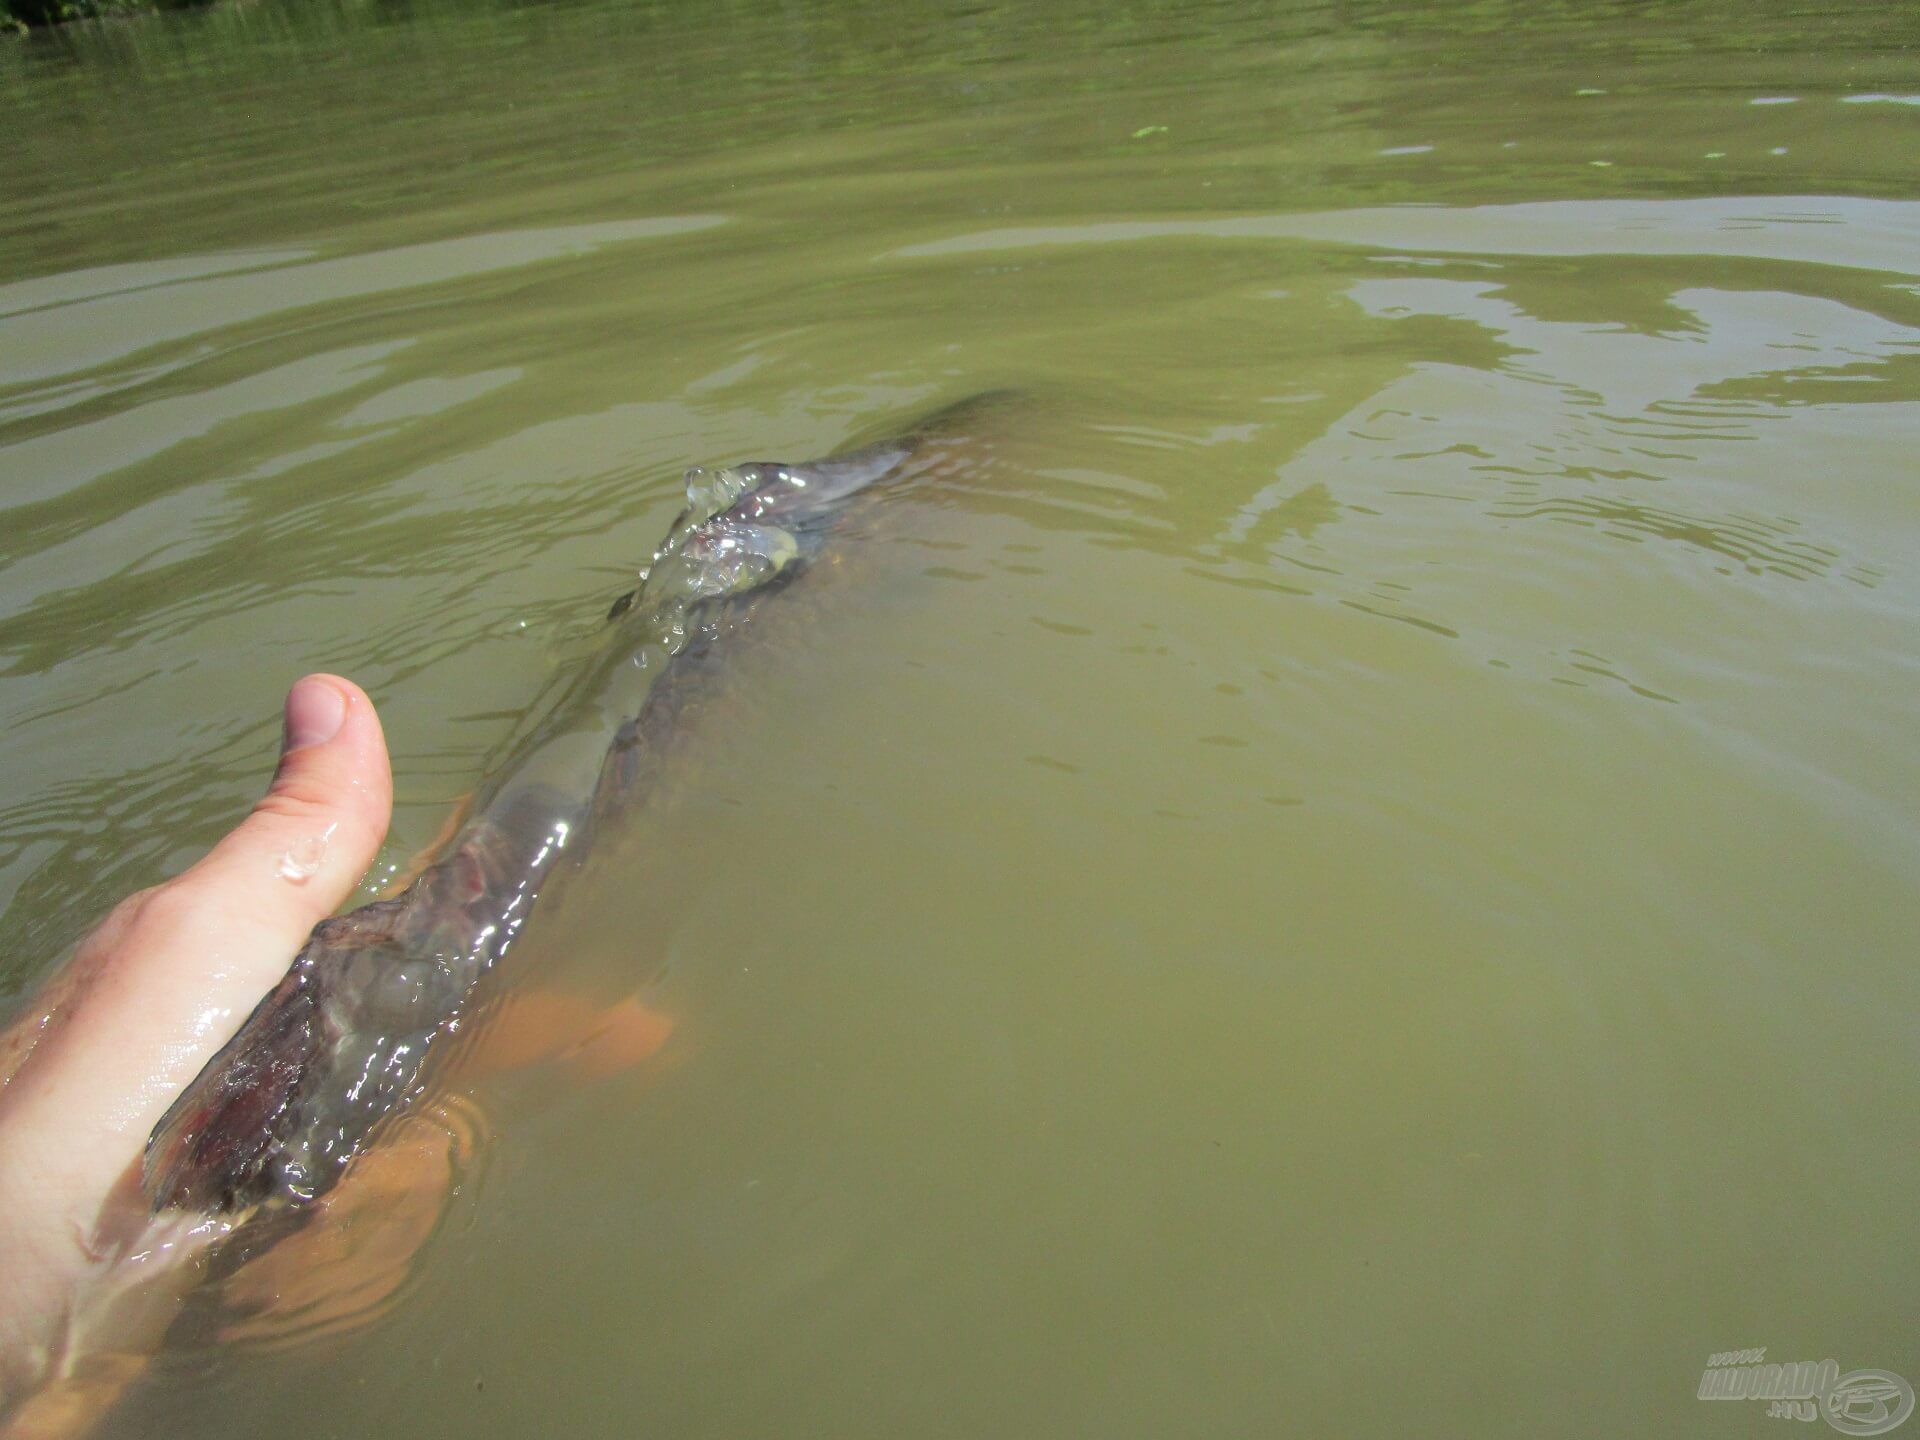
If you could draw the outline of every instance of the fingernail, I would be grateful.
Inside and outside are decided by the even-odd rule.
[[[348,708],[348,697],[333,685],[316,677],[306,677],[296,683],[288,694],[284,714],[283,753],[331,740],[341,730]]]

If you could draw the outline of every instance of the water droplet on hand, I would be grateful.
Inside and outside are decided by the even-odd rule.
[[[325,859],[329,842],[337,827],[336,822],[328,825],[318,836],[309,836],[295,842],[279,858],[276,874],[294,884],[303,884],[319,871]]]

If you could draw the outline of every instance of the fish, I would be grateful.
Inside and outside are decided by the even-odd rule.
[[[326,1196],[380,1135],[427,1093],[435,1057],[451,1046],[561,867],[575,863],[592,837],[646,797],[660,777],[672,744],[734,644],[787,596],[828,569],[861,515],[902,488],[962,479],[983,465],[1019,396],[991,391],[945,408],[882,440],[803,464],[762,461],[686,472],[687,501],[634,588],[610,608],[611,635],[590,665],[558,682],[509,741],[451,845],[401,893],[320,922],[282,978],[160,1119],[145,1148],[139,1178],[150,1213],[232,1218],[298,1212]]]

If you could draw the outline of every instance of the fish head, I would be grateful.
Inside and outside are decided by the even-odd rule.
[[[857,455],[802,464],[756,462],[724,467],[693,467],[684,474],[687,503],[650,568],[645,587],[656,599],[672,595],[689,602],[717,599],[758,589],[790,570],[818,546],[815,537],[830,524],[848,500],[891,474],[908,452],[898,447],[877,447]]]

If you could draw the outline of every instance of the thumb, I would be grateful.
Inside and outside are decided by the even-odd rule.
[[[371,701],[357,685],[340,677],[317,673],[294,684],[285,703],[281,757],[269,789],[246,819],[173,884],[180,889],[219,897],[220,908],[273,934],[257,936],[265,948],[280,949],[283,963],[303,944],[308,931],[346,899],[371,862],[385,835],[391,811],[391,777],[384,735]]]

